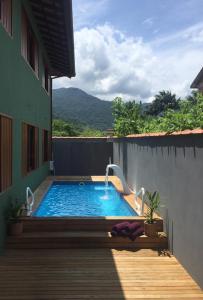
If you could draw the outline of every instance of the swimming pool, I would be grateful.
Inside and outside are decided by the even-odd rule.
[[[58,181],[54,181],[48,191],[45,195],[37,209],[33,214],[34,216],[43,217],[54,217],[77,216],[85,217],[86,216],[92,217],[97,216],[136,216],[136,213],[117,191],[112,183],[109,183],[107,188],[104,182],[80,182]]]

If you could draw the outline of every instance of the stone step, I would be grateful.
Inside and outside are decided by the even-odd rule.
[[[134,241],[129,240],[131,239],[120,237],[112,237],[110,232],[83,231],[82,231],[71,231],[67,232],[25,232],[21,235],[15,237],[10,235],[7,239],[7,248],[11,249],[57,249],[80,248],[105,248],[126,249],[130,248],[137,249],[167,249],[167,238],[163,233],[159,233],[158,237],[152,238],[143,235],[139,237]]]

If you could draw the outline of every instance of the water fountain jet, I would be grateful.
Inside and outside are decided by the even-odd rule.
[[[115,175],[119,178],[122,184],[123,189],[123,193],[129,195],[127,194],[131,194],[132,192],[128,186],[126,181],[122,170],[118,165],[114,164],[108,164],[106,168],[105,184],[107,188],[108,186],[108,181],[109,169],[112,169],[113,170]]]

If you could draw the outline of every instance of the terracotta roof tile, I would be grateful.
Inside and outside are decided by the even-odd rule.
[[[171,136],[186,135],[203,134],[203,129],[197,128],[198,129],[188,130],[180,131],[176,131],[171,133],[163,132],[148,133],[138,134],[132,134],[125,137],[129,138],[133,138],[137,137],[135,138],[148,137],[152,137],[167,136]]]

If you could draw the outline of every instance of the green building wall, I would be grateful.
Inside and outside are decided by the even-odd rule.
[[[34,191],[43,180],[49,173],[48,163],[42,163],[42,128],[50,131],[51,119],[51,100],[49,96],[42,86],[43,60],[47,56],[32,16],[28,1],[13,0],[12,6],[12,37],[8,34],[0,23],[0,114],[4,114],[13,118],[13,157],[12,186],[4,192],[0,194],[0,253],[4,248],[6,232],[5,212],[10,200],[17,198],[23,201],[25,200],[25,190],[27,186],[31,187]],[[31,124],[39,128],[39,168],[31,172],[25,177],[22,176],[21,160],[22,126],[22,121]],[[22,4],[26,10],[39,44],[39,80],[36,76],[21,54],[21,14]]]

